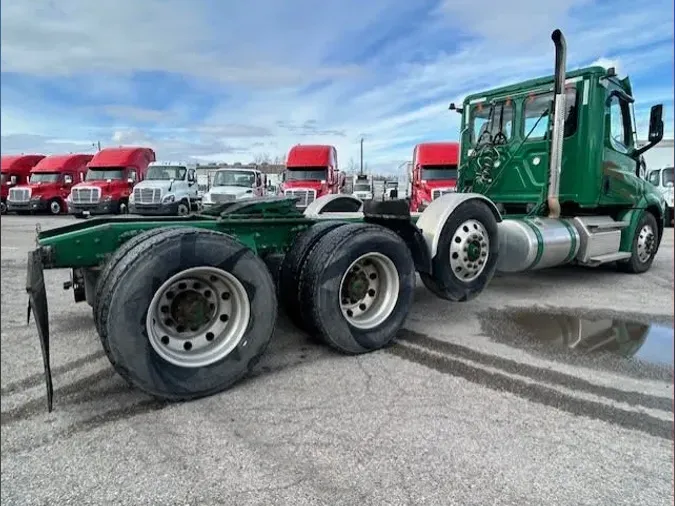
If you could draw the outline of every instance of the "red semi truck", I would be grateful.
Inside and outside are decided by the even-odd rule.
[[[410,211],[415,212],[420,212],[426,208],[431,201],[447,193],[455,192],[458,176],[459,142],[428,142],[419,144],[414,148],[411,178]]]
[[[57,215],[67,211],[66,200],[74,184],[83,181],[87,170],[87,164],[94,156],[90,154],[68,154],[47,156],[41,160],[33,167],[27,184],[18,185],[10,190],[7,203],[9,212],[48,212],[53,215]]]
[[[95,154],[87,166],[87,172],[84,181],[73,186],[67,202],[70,213],[78,217],[90,214],[124,214],[128,212],[128,202],[133,186],[144,179],[149,164],[155,160],[155,153],[151,148],[143,147],[117,147],[115,148],[105,148]]]
[[[45,155],[32,154],[30,155],[12,155],[2,156],[1,163],[1,175],[0,188],[1,200],[0,211],[3,215],[7,210],[7,198],[11,188],[19,184],[26,184],[31,170],[41,159],[45,158]]]
[[[289,150],[286,165],[286,169],[282,175],[282,182],[280,186],[280,193],[285,196],[298,198],[297,207],[304,208],[316,199],[324,195],[340,193],[345,183],[344,174],[338,171],[337,152],[336,147],[329,145],[296,145]]]

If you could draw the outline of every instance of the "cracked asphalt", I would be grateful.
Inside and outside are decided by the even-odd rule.
[[[620,274],[611,269],[561,268],[513,276],[498,276],[474,302],[453,304],[437,299],[418,283],[413,309],[394,347],[359,357],[342,356],[312,342],[281,316],[273,342],[251,377],[223,394],[185,404],[161,404],[134,390],[112,371],[101,349],[88,305],[73,303],[72,293],[62,290],[68,271],[47,271],[55,394],[54,412],[47,414],[40,350],[34,325],[26,326],[25,253],[33,247],[35,222],[49,227],[67,223],[71,218],[1,217],[1,243],[1,492],[3,505],[334,505],[650,505],[673,505],[673,363],[658,364],[613,353],[573,353],[550,344],[549,336],[525,338],[525,329],[512,321],[509,311],[537,311],[576,317],[621,318],[663,325],[669,330],[656,341],[649,337],[643,346],[672,355],[673,297],[673,229],[668,229],[651,270],[641,276]]]

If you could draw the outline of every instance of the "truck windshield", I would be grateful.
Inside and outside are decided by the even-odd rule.
[[[366,192],[370,191],[370,185],[368,184],[359,183],[354,185],[354,191],[366,191]]]
[[[212,185],[213,187],[222,186],[233,186],[251,188],[255,182],[255,176],[253,172],[249,171],[228,171],[216,172]]]
[[[154,166],[149,169],[145,179],[148,180],[169,180],[173,179],[178,180],[183,180],[187,171],[186,167],[182,166]]]
[[[33,184],[40,183],[55,183],[59,181],[60,177],[60,173],[35,173],[30,175],[29,183]]]
[[[305,168],[288,168],[286,174],[286,181],[306,181],[315,180],[319,181],[327,179],[327,167],[307,167]]]
[[[458,177],[458,170],[456,165],[428,165],[422,167],[420,178],[422,180],[456,180]]]
[[[673,185],[674,183],[674,167],[671,167],[663,169],[662,174],[662,178],[663,186]]]
[[[124,169],[120,168],[98,168],[94,167],[88,169],[85,179],[87,181],[95,181],[118,180],[122,180],[124,177]]]

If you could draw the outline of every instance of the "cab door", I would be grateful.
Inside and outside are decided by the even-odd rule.
[[[605,127],[601,181],[598,205],[610,205],[635,206],[642,195],[641,183],[635,173],[637,168],[635,159],[629,155],[635,150],[630,107],[631,98],[622,91],[618,85],[609,81],[607,88],[607,96],[605,104]]]

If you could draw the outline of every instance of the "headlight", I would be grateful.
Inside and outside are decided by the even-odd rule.
[[[247,190],[246,192],[241,194],[237,196],[237,199],[244,199],[251,198],[253,195],[253,190]]]
[[[112,199],[112,195],[107,195],[100,200],[103,202],[110,202]]]
[[[135,199],[134,194],[134,192],[131,192],[128,199],[129,203],[133,203]]]
[[[173,203],[175,200],[175,195],[171,194],[167,194],[169,195],[165,195],[162,200],[162,203]]]
[[[40,195],[34,195],[36,196],[31,196],[30,200],[33,201],[38,201],[42,199],[42,196]]]
[[[66,198],[66,202],[71,203],[72,201],[72,193],[70,193]]]

